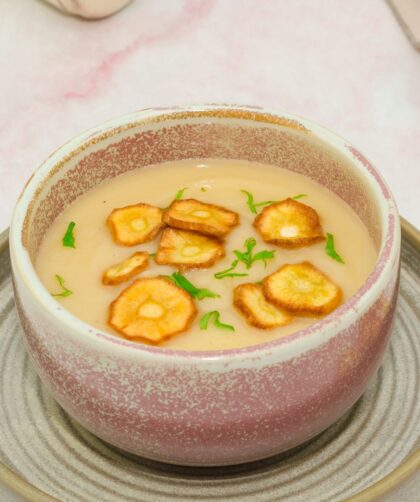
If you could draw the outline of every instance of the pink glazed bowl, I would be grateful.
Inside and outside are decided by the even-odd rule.
[[[398,289],[400,241],[399,219],[392,195],[379,174],[361,154],[344,140],[312,122],[286,114],[246,107],[224,105],[145,110],[109,122],[75,138],[51,155],[29,180],[16,206],[10,233],[10,243],[16,302],[27,348],[39,375],[60,405],[92,433],[120,448],[151,459],[178,464],[202,466],[226,465],[251,461],[279,453],[308,440],[328,427],[350,408],[361,395],[380,364],[392,329]],[[94,329],[61,307],[39,281],[33,265],[41,241],[49,225],[70,202],[102,181],[138,167],[161,162],[190,158],[218,158],[243,159],[281,166],[308,176],[335,192],[355,210],[366,225],[378,251],[377,263],[367,281],[352,298],[333,313],[312,326],[283,339],[245,348],[210,352],[189,352],[142,345]]]

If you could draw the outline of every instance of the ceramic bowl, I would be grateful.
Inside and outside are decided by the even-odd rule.
[[[148,458],[170,463],[203,466],[242,463],[273,455],[302,443],[324,430],[350,408],[361,395],[380,363],[388,342],[394,320],[399,274],[400,226],[392,195],[379,174],[361,154],[344,140],[312,122],[286,114],[248,107],[228,106],[198,106],[182,108],[145,110],[107,123],[72,140],[51,155],[29,180],[17,204],[10,232],[10,241],[16,302],[27,348],[38,373],[61,406],[91,432],[117,447]],[[56,302],[37,277],[33,265],[39,245],[49,225],[71,201],[102,181],[141,166],[186,158],[234,158],[279,165],[308,176],[335,192],[351,206],[365,223],[378,251],[377,262],[367,281],[348,302],[317,323],[286,338],[246,348],[211,352],[191,352],[141,345],[97,330],[78,319]]]
[[[88,19],[100,19],[114,14],[131,2],[133,0],[101,0],[99,3],[98,0],[80,0],[76,1],[72,0],[46,0],[46,1],[65,13],[74,15]]]

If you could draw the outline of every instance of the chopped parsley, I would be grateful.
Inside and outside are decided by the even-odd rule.
[[[254,202],[254,198],[252,194],[249,192],[245,190],[241,190],[242,194],[243,192],[247,197],[247,204],[250,210],[253,214],[257,214],[258,213],[258,209],[256,208],[263,206],[272,204],[278,201],[268,201],[260,202],[258,203]]]
[[[275,250],[263,250],[259,252],[254,255],[252,254],[253,250],[256,245],[256,240],[251,237],[246,240],[244,244],[246,251],[242,252],[234,249],[234,253],[238,259],[240,261],[245,264],[247,269],[250,269],[254,262],[261,260],[263,261],[266,267],[266,260],[274,258]]]
[[[213,322],[213,324],[216,328],[221,329],[232,331],[236,331],[235,330],[234,326],[220,322],[220,313],[217,311],[210,311],[203,315],[201,319],[200,320],[200,328],[201,330],[205,330],[207,329],[210,322]]]
[[[206,298],[216,298],[221,296],[207,289],[203,288],[198,288],[191,283],[184,275],[179,272],[175,272],[170,276],[164,276],[166,277],[190,294],[193,298],[197,298],[199,300]]]
[[[227,269],[214,274],[215,279],[222,279],[226,277],[244,277],[249,275],[246,273],[236,273],[232,272],[236,267],[240,261],[237,259],[232,262],[230,267]]]
[[[229,268],[214,274],[215,279],[222,279],[226,277],[243,277],[249,275],[246,273],[242,273],[232,272],[235,270],[239,263],[243,263],[248,271],[256,261],[263,261],[266,267],[266,260],[274,258],[275,250],[262,250],[253,255],[253,250],[257,243],[255,239],[251,237],[246,240],[244,244],[246,251],[233,250],[236,257]]]
[[[74,228],[76,224],[75,222],[71,221],[68,226],[64,236],[63,237],[62,242],[64,247],[68,247],[75,248],[75,238],[73,232]]]
[[[65,297],[69,296],[74,293],[66,287],[64,284],[64,280],[62,276],[58,275],[55,275],[55,277],[59,285],[62,289],[63,290],[59,293],[52,293],[52,296],[55,297]]]
[[[343,264],[345,263],[341,256],[336,252],[334,245],[334,238],[333,234],[329,233],[327,233],[327,238],[325,250],[326,250],[326,254],[336,261]]]
[[[174,200],[175,199],[176,200],[181,200],[183,198],[184,194],[184,193],[188,188],[189,187],[185,187],[181,189],[176,193]]]

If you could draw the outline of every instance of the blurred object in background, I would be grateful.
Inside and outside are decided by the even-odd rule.
[[[90,19],[97,19],[109,16],[115,13],[132,1],[133,0],[45,0],[49,3],[66,13]]]
[[[416,49],[420,51],[420,0],[388,0],[391,7],[404,31],[411,42]]]

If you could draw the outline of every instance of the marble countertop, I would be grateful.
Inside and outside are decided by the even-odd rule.
[[[420,54],[410,44],[384,0],[317,0],[165,0],[136,0],[115,16],[101,21],[86,21],[65,15],[39,0],[9,0],[0,4],[0,232],[8,227],[16,199],[24,183],[36,167],[55,149],[77,133],[110,118],[146,107],[209,102],[255,104],[301,115],[320,123],[342,135],[363,152],[383,174],[395,195],[401,214],[420,228]],[[4,491],[0,490],[0,500],[10,500]]]
[[[417,191],[420,186],[420,54],[409,43],[387,4],[382,0],[317,0],[249,0],[224,2],[220,0],[136,0],[117,15],[101,21],[86,21],[65,15],[38,0],[18,0],[0,4],[0,166],[0,231],[8,226],[15,201],[24,183],[36,167],[53,151],[72,136],[105,120],[141,108],[166,105],[212,102],[230,102],[260,105],[287,111],[310,118],[336,131],[358,147],[381,171],[394,192],[402,215],[420,228],[420,205]]]

